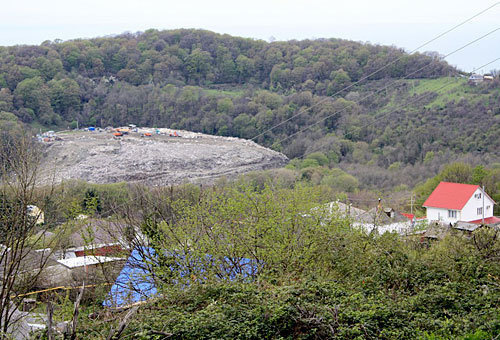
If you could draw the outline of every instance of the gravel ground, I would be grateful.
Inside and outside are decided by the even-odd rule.
[[[237,138],[213,136],[185,131],[176,131],[182,137],[169,137],[175,131],[161,128],[158,135],[154,129],[140,128],[137,132],[133,132],[118,139],[114,137],[112,133],[103,131],[70,131],[57,134],[62,140],[51,142],[43,142],[46,146],[42,163],[40,180],[42,184],[55,183],[70,179],[79,179],[94,183],[141,182],[152,185],[164,185],[179,184],[184,182],[209,183],[222,176],[231,177],[251,171],[282,167],[289,160],[282,154],[260,146],[254,142]],[[152,137],[140,137],[145,132],[153,132]]]

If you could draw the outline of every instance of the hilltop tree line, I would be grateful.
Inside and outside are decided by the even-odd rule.
[[[99,123],[101,118],[108,124],[117,124],[123,121],[136,121],[137,117],[150,116],[141,120],[149,123],[168,124],[182,121],[180,114],[188,116],[196,115],[195,109],[200,109],[188,103],[179,108],[171,109],[174,118],[165,117],[165,107],[171,106],[172,98],[165,97],[164,92],[171,92],[166,85],[179,89],[186,85],[206,86],[242,84],[283,94],[306,92],[305,97],[330,95],[393,61],[398,60],[382,71],[372,75],[369,79],[398,78],[425,67],[414,77],[437,77],[457,72],[434,56],[418,54],[409,55],[397,48],[359,43],[338,39],[294,41],[269,43],[259,40],[239,38],[198,30],[185,30],[163,31],[150,30],[143,33],[122,35],[115,37],[81,40],[45,42],[38,46],[0,47],[0,110],[14,113],[24,122],[37,121],[45,125],[64,125],[77,119],[86,125]],[[251,116],[255,115],[255,110],[244,108],[244,112]],[[144,107],[145,95],[153,107]],[[130,112],[131,105],[134,110],[141,112]],[[184,103],[191,98],[183,98]]]

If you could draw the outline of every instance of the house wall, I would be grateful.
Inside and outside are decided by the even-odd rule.
[[[431,207],[427,207],[427,220],[430,221],[441,221],[445,223],[454,223],[460,220],[462,220],[462,216],[461,211],[457,211],[457,216],[456,218],[452,218],[448,217],[448,209],[437,208]]]
[[[494,202],[488,196],[484,194],[481,188],[478,188],[465,205],[462,210],[462,221],[471,221],[481,219],[483,215],[481,214],[477,214],[477,208],[483,207],[483,197],[479,198],[476,198],[475,195],[481,193],[481,195],[484,195],[484,218],[493,217],[493,208]]]
[[[63,265],[57,265],[46,267],[42,272],[37,281],[37,287],[42,288],[50,288],[62,286],[70,286],[81,285],[84,280],[86,285],[90,284],[94,284],[114,282],[125,264],[125,259],[122,260],[91,265],[69,268]]]

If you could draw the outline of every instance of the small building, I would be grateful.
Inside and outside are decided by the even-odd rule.
[[[332,215],[337,212],[351,220],[353,227],[358,228],[368,233],[375,232],[382,234],[386,232],[396,232],[400,234],[405,234],[411,231],[415,224],[415,219],[409,219],[404,215],[396,211],[392,208],[383,208],[379,201],[379,206],[373,208],[367,211],[336,201],[337,202],[330,202],[324,206],[328,215]]]
[[[61,259],[65,259],[86,256],[121,256],[128,251],[128,245],[123,236],[127,225],[110,221],[87,218],[88,219],[81,219],[80,222],[69,236],[64,248],[55,253],[56,258]]]
[[[115,281],[127,258],[100,256],[84,256],[55,260],[58,263],[46,266],[37,281],[38,288],[50,288],[64,286],[68,287],[78,285],[84,282],[87,284],[97,284],[114,282]]]
[[[44,222],[44,214],[42,210],[38,207],[34,205],[28,205],[27,208],[27,214],[29,217],[34,219],[36,225],[43,224]]]
[[[476,85],[482,82],[483,80],[483,76],[479,74],[473,74],[468,78],[468,82],[471,84]]]
[[[493,218],[493,208],[495,203],[479,185],[464,184],[445,182],[441,182],[434,190],[423,205],[427,211],[427,220],[430,222],[434,221],[444,223],[454,224],[460,221],[473,223],[476,222],[481,223],[484,218],[486,223],[486,219]]]

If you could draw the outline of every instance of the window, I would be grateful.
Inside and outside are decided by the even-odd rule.
[[[487,207],[486,205],[486,210],[488,210],[492,207],[489,205]]]
[[[477,215],[482,215],[483,211],[483,208],[481,207],[479,208],[477,208]]]
[[[457,211],[455,210],[448,210],[448,217],[451,218],[457,218]]]
[[[480,193],[478,193],[474,195],[476,197],[474,198],[481,199],[482,198],[482,194]]]

